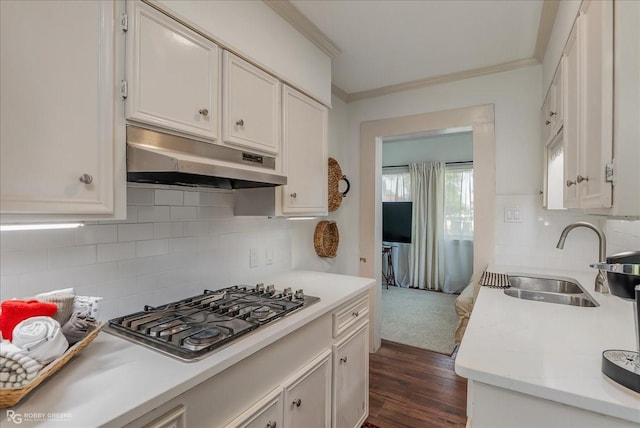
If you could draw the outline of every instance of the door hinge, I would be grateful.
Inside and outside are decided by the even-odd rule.
[[[124,12],[121,16],[121,27],[124,32],[128,31],[128,15],[125,13]]]
[[[605,165],[605,182],[611,182],[611,183],[615,181],[614,167],[613,163],[609,163]]]
[[[121,80],[121,84],[120,89],[122,98],[125,99],[128,97],[128,82],[125,80]]]

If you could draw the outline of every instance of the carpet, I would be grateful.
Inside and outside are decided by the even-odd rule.
[[[381,337],[386,340],[429,350],[450,356],[455,348],[454,336],[457,319],[455,308],[455,300],[458,295],[424,290],[394,287],[382,288],[382,326]]]

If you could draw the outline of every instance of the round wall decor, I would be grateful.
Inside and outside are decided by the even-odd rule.
[[[342,171],[336,159],[330,157],[328,160],[328,211],[331,212],[335,211],[340,207],[343,197],[346,196],[350,189],[350,183]],[[339,181],[345,181],[347,186],[346,190],[344,192],[340,192],[339,187]]]
[[[333,221],[323,220],[318,223],[315,229],[314,236],[314,247],[317,254],[321,257],[332,258],[336,257],[338,245],[339,245],[339,234],[337,224]]]

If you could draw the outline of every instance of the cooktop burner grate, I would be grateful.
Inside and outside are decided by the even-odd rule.
[[[301,289],[293,293],[290,288],[278,292],[272,285],[265,288],[263,284],[259,284],[254,287],[244,286],[235,286],[218,290],[204,290],[203,294],[191,297],[156,307],[146,305],[142,311],[110,320],[107,331],[145,345],[183,360],[190,361],[199,359],[216,349],[267,323],[277,320],[291,312],[319,301],[317,297],[305,296]]]

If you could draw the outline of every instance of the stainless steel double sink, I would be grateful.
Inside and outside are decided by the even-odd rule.
[[[541,276],[535,276],[527,274],[515,273],[508,274],[511,287],[504,290],[506,295],[522,299],[575,306],[588,307],[597,307],[599,305],[584,289],[576,280],[569,278]]]

